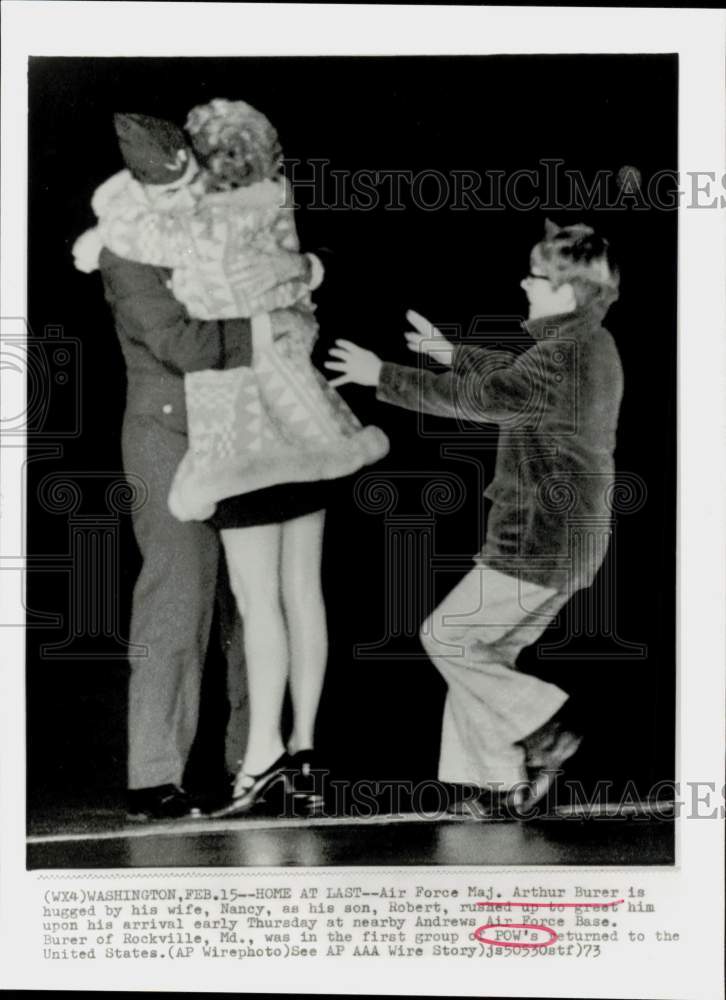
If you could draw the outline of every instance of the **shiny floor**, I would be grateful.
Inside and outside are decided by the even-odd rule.
[[[366,819],[280,819],[250,818],[227,820],[201,819],[138,825],[123,825],[114,814],[98,812],[55,821],[51,815],[33,824],[28,841],[27,865],[32,869],[70,869],[245,867],[427,866],[540,865],[589,866],[666,865],[674,863],[674,829],[672,820],[643,815],[614,818],[606,816],[542,818],[536,821],[492,821],[407,815]]]

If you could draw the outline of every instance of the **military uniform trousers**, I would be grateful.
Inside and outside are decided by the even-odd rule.
[[[144,654],[130,658],[128,717],[128,786],[132,789],[171,783],[180,784],[197,728],[202,674],[206,655],[217,590],[220,546],[217,533],[206,523],[177,521],[168,510],[167,499],[173,476],[187,448],[187,436],[161,415],[126,412],[123,431],[123,459],[126,472],[141,477],[148,491],[145,501],[133,515],[133,527],[143,561],[133,594],[130,642],[143,648]],[[227,744],[227,763],[230,768],[241,754],[247,705],[239,622],[231,630],[228,623],[225,646],[228,659],[228,690],[231,710]]]

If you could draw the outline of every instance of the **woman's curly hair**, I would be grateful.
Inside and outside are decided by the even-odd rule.
[[[257,181],[277,177],[281,171],[282,153],[277,131],[263,114],[245,102],[217,98],[207,104],[194,107],[188,115],[186,125],[196,156],[209,173],[214,186],[219,190],[247,186]]]

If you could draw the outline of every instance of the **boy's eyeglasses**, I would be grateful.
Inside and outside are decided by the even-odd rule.
[[[527,276],[528,279],[549,281],[550,280],[546,275],[536,274],[529,272]]]

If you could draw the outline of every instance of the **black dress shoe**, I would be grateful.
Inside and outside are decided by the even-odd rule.
[[[177,785],[170,784],[130,790],[127,794],[127,815],[130,820],[137,821],[166,820],[199,815],[199,810],[194,808],[192,801],[187,793]]]
[[[225,782],[223,786],[213,786],[205,790],[194,790],[189,792],[189,797],[191,804],[194,808],[194,812],[209,817],[228,803],[230,799],[230,785],[234,782],[234,777],[230,775],[229,780]]]
[[[291,784],[291,758],[286,751],[263,772],[254,776],[241,770],[236,775],[232,800],[222,808],[215,810],[211,815],[217,818],[230,818],[248,814],[257,806],[265,802],[265,798],[273,789],[280,790],[284,800],[289,793]]]

